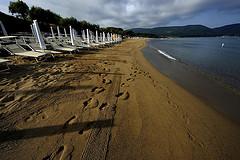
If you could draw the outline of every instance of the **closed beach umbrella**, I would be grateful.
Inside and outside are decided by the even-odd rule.
[[[46,49],[46,46],[44,40],[42,36],[38,25],[37,20],[33,20],[33,27],[35,30],[38,41],[41,49],[44,49],[42,50]]]
[[[50,26],[52,37],[53,38],[55,38],[54,32],[52,26]]]

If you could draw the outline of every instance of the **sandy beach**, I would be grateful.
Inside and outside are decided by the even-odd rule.
[[[11,72],[5,73],[0,73],[0,151],[0,159],[52,159],[57,160],[74,159],[117,159],[121,160],[128,159],[171,159],[197,159],[201,160],[206,159],[218,160],[239,159],[240,155],[240,126],[219,113],[168,78],[155,69],[144,57],[141,50],[146,44],[146,40],[142,39],[127,40],[111,48],[106,48],[95,51],[83,51],[77,54],[65,54],[56,56],[55,59],[37,63],[17,57],[12,58]]]

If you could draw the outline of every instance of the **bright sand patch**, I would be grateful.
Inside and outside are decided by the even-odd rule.
[[[1,74],[0,83],[0,116],[1,120],[0,125],[5,132],[1,132],[0,159],[49,159],[157,159],[238,159],[240,155],[240,127],[224,117],[164,76],[155,69],[144,58],[140,50],[145,44],[145,40],[128,40],[117,46],[90,53],[64,56],[52,62],[44,62],[39,65],[35,65],[19,60],[14,72],[5,75]]]

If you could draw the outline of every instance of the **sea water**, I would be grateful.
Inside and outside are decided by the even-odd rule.
[[[218,77],[226,83],[236,89],[240,89],[240,37],[210,37],[206,38],[183,38],[165,39],[151,40],[150,45],[158,50],[158,52],[162,52],[170,56],[172,60],[177,60],[181,62],[197,68],[202,71]],[[164,56],[168,59],[169,57]]]
[[[240,88],[240,37],[206,37],[202,38],[178,38],[156,39],[152,39],[148,41],[148,45],[144,50],[143,48],[144,55],[159,71],[175,81],[183,87],[213,106],[216,110],[228,115],[232,118],[237,119],[240,123],[240,98],[239,94]]]

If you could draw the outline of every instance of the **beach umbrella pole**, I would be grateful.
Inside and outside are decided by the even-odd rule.
[[[74,45],[73,32],[71,25],[70,28],[69,26],[70,32],[71,44]]]
[[[58,37],[60,40],[61,36],[60,29],[58,25],[57,27]]]
[[[89,34],[89,30],[88,29],[86,30],[87,34],[87,43],[90,44]]]
[[[37,20],[33,20],[33,28],[35,29],[37,38],[41,49],[45,50],[46,48],[46,46],[44,40],[42,36],[38,25]]]
[[[100,42],[98,40],[98,31],[96,29],[96,43]]]
[[[35,29],[34,30],[33,24],[30,25],[32,33],[35,39],[36,43],[38,43],[38,41]]]
[[[52,37],[53,38],[55,38],[54,32],[52,26],[50,26]]]
[[[66,38],[67,38],[67,33],[65,27],[64,29],[64,33]]]

